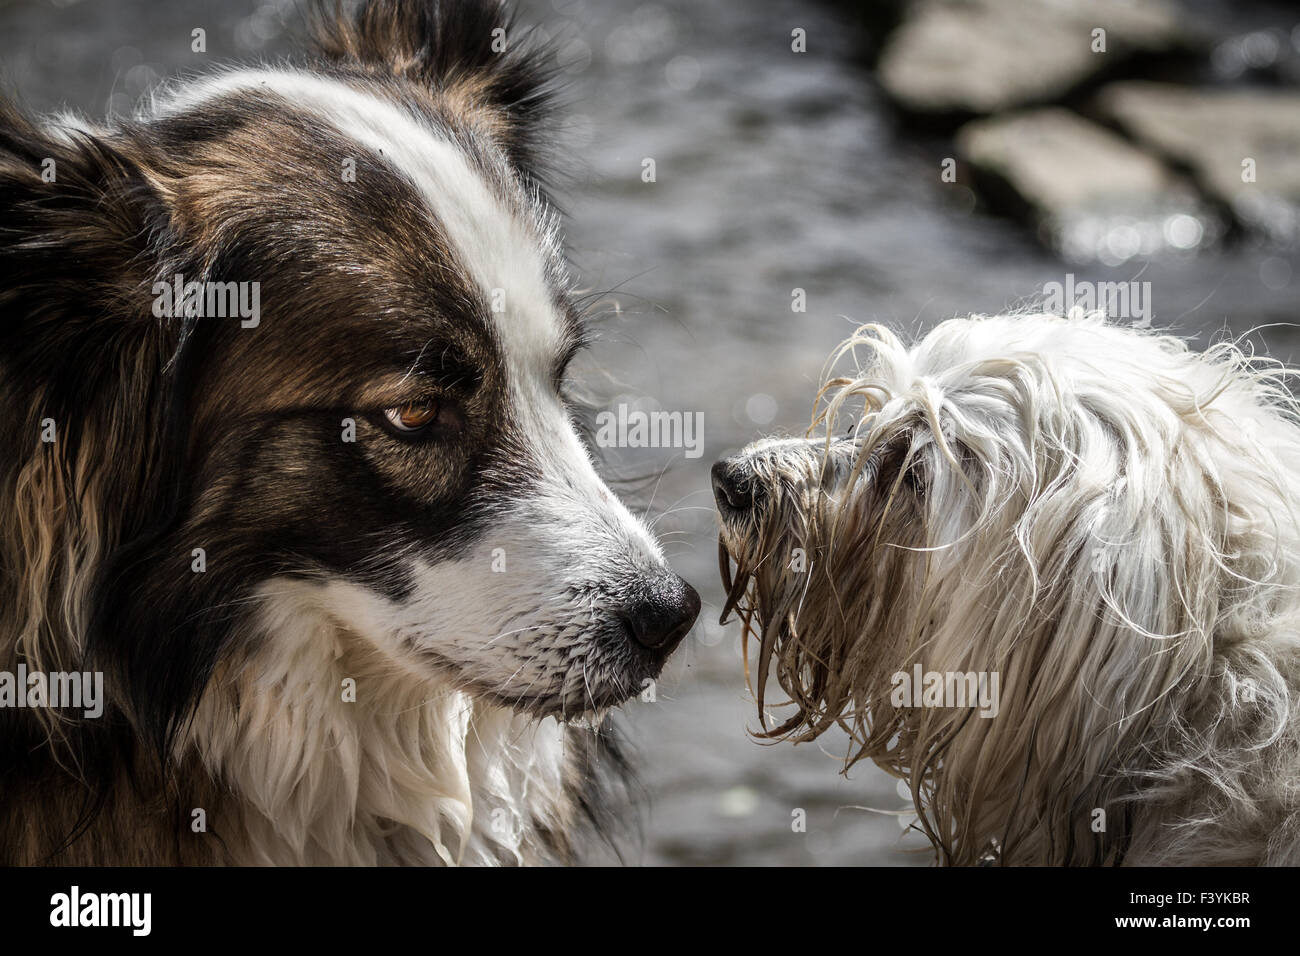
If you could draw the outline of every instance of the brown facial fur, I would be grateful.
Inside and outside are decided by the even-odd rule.
[[[410,181],[390,164],[280,95],[243,90],[176,113],[101,130],[51,132],[7,105],[0,115],[0,211],[7,229],[0,255],[0,301],[12,318],[0,334],[4,442],[30,451],[0,473],[0,585],[0,668],[103,669],[110,692],[105,719],[68,722],[44,712],[0,711],[0,844],[5,862],[138,863],[429,861],[429,840],[414,832],[366,847],[349,846],[348,813],[334,830],[310,831],[320,806],[286,802],[307,831],[288,834],[242,781],[200,758],[194,747],[193,714],[244,716],[257,710],[267,641],[249,625],[252,586],[278,575],[307,583],[329,576],[396,599],[413,587],[401,559],[417,547],[426,558],[454,557],[476,538],[496,507],[526,496],[540,472],[509,403],[505,357],[485,297]],[[546,200],[536,166],[545,77],[526,51],[497,56],[488,28],[512,24],[494,3],[437,4],[372,0],[356,22],[323,12],[313,71],[394,103],[454,143],[487,186],[550,252]],[[571,728],[552,803],[523,811],[527,833],[517,854],[489,844],[482,856],[535,862],[571,854],[570,828],[579,815],[600,816],[598,757],[613,745]],[[239,318],[155,319],[153,286],[180,273],[188,281],[258,282],[262,312],[256,328],[240,328]],[[454,431],[411,442],[385,429],[383,409],[431,398],[453,411]],[[557,261],[546,292],[563,325],[554,354],[539,355],[555,399],[580,332]],[[196,837],[188,827],[191,808],[207,807],[218,839]],[[393,676],[363,651],[354,669],[378,680]],[[53,446],[35,440],[47,416],[60,430]],[[192,550],[206,550],[207,572],[191,574]],[[58,162],[57,182],[39,177],[45,156]],[[355,160],[356,183],[341,179],[344,160]],[[340,441],[346,418],[355,424],[355,441]],[[369,821],[378,835],[393,821]],[[487,707],[474,720],[499,720]],[[423,704],[417,685],[408,710]]]

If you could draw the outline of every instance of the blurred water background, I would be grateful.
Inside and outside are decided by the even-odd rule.
[[[1207,342],[1215,333],[1263,329],[1255,339],[1282,360],[1295,358],[1299,258],[1292,248],[1245,237],[1207,250],[1113,263],[1064,261],[1018,222],[988,212],[970,189],[940,182],[940,162],[951,153],[951,130],[911,121],[888,105],[871,67],[880,39],[881,5],[807,0],[533,0],[521,6],[554,37],[568,105],[562,151],[572,176],[560,195],[568,215],[572,258],[582,287],[596,293],[599,339],[583,373],[605,403],[704,414],[703,452],[613,450],[612,472],[650,475],[632,493],[649,512],[677,569],[699,588],[706,604],[700,623],[670,664],[652,702],[632,701],[624,714],[651,798],[643,842],[628,859],[649,864],[921,864],[923,842],[888,813],[904,806],[892,779],[867,765],[838,776],[846,740],[836,736],[796,747],[761,745],[748,735],[758,724],[742,675],[739,632],[716,625],[720,600],[709,464],[763,433],[803,433],[826,354],[857,325],[874,320],[914,333],[953,315],[1004,310],[1040,295],[1047,282],[1140,280],[1151,284],[1155,321]],[[36,110],[70,107],[95,118],[127,111],[160,79],[226,62],[283,55],[297,22],[290,4],[234,0],[10,0],[0,3],[0,67],[9,85]],[[1193,3],[1221,31],[1290,27],[1297,16],[1281,5]],[[207,29],[207,54],[190,52],[190,30]],[[791,31],[806,30],[807,53],[792,52]],[[807,312],[791,311],[794,289],[806,290]],[[645,158],[655,160],[656,182],[642,182]],[[806,833],[791,827],[796,810],[806,811]]]

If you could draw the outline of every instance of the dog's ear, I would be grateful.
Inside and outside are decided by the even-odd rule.
[[[44,411],[84,415],[101,384],[92,369],[114,367],[113,355],[168,333],[151,319],[151,286],[170,227],[167,207],[138,164],[94,134],[70,129],[41,128],[11,104],[0,100],[0,302],[5,314],[0,326],[0,350],[9,383],[47,392]],[[119,382],[117,369],[107,373]]]
[[[401,77],[436,92],[461,115],[475,122],[506,150],[515,166],[529,175],[538,176],[538,127],[550,112],[553,69],[545,63],[545,50],[536,45],[517,22],[511,10],[497,0],[370,0],[344,6],[337,0],[316,0],[311,16],[317,52],[332,65]]]
[[[98,427],[122,436],[122,422],[145,424],[162,405],[148,392],[178,341],[180,330],[152,316],[152,286],[171,241],[167,203],[150,182],[141,164],[100,136],[80,130],[40,127],[9,102],[0,101],[0,356],[7,409],[6,428],[17,427],[18,433],[4,436],[12,448],[53,451],[65,467],[77,461],[81,439]]]
[[[171,486],[165,470],[174,457],[160,454],[172,406],[165,369],[179,341],[179,330],[152,316],[152,281],[168,242],[168,208],[139,163],[95,133],[41,127],[8,102],[0,101],[0,406],[0,438],[7,450],[0,461],[0,604],[19,631],[0,631],[0,657],[70,662],[85,649],[77,645],[89,594],[88,568],[95,554],[102,555],[158,518],[156,502],[145,489]]]

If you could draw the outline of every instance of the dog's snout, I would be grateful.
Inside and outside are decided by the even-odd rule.
[[[713,493],[719,509],[725,515],[746,513],[753,508],[756,500],[756,483],[752,468],[745,457],[738,456],[717,461],[713,466],[711,472]]]
[[[700,597],[694,588],[675,574],[669,573],[656,580],[645,593],[625,606],[620,615],[630,635],[636,643],[648,649],[667,654],[687,635],[698,616],[701,606]]]

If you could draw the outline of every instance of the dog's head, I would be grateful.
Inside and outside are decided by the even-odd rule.
[[[8,474],[7,567],[23,579],[9,585],[30,615],[41,592],[102,567],[86,597],[70,585],[59,600],[122,665],[142,718],[165,732],[175,727],[245,617],[280,592],[334,620],[374,661],[418,679],[424,674],[532,714],[571,716],[621,703],[657,673],[698,612],[698,596],[670,570],[645,528],[603,484],[575,427],[565,372],[585,338],[537,159],[546,109],[545,72],[524,35],[496,3],[372,0],[347,16],[320,15],[316,55],[302,67],[230,71],[172,88],[137,118],[110,128],[35,123],[8,108],[0,118],[5,437],[22,461]],[[57,658],[64,638],[37,620],[18,637],[29,658]]]
[[[1248,653],[1232,664],[1232,648],[1259,630],[1297,580],[1289,476],[1299,461],[1291,399],[1274,375],[1225,345],[1197,355],[1178,340],[1111,325],[1096,317],[1019,316],[946,321],[909,350],[882,327],[862,328],[835,357],[856,359],[852,372],[827,382],[818,420],[828,434],[812,439],[762,440],[714,466],[724,581],[747,626],[762,634],[754,679],[761,713],[769,671],[795,705],[790,719],[764,731],[807,740],[838,723],[855,738],[850,761],[867,756],[910,783],[927,833],[946,862],[975,862],[993,853],[1004,860],[1112,860],[1122,855],[1132,794],[1145,787],[1148,798],[1195,765],[1186,748],[1206,726],[1248,728],[1251,741],[1273,732],[1285,689],[1267,668],[1258,672],[1260,711],[1231,699],[1230,684],[1255,670]],[[1097,831],[1097,808],[1110,814],[1109,828]]]

